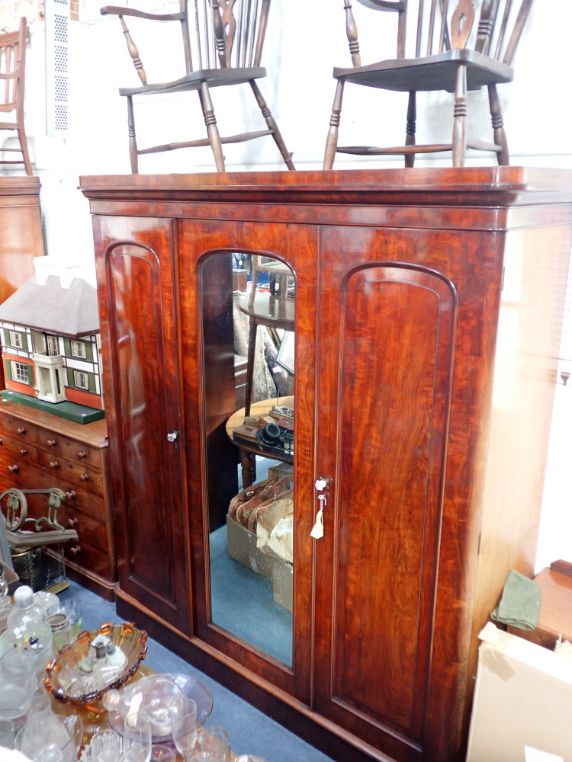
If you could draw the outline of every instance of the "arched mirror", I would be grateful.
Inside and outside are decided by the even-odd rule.
[[[210,252],[200,264],[205,421],[207,463],[209,551],[210,622],[258,651],[286,665],[292,665],[293,531],[295,516],[293,459],[295,447],[294,414],[295,332],[295,278],[290,266],[265,252]]]

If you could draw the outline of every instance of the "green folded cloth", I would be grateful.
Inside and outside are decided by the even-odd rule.
[[[535,582],[514,570],[510,570],[498,605],[491,615],[493,620],[525,630],[534,630],[537,625],[540,611],[541,599],[541,590]]]

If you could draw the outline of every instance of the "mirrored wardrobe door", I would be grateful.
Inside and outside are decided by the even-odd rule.
[[[207,436],[223,423],[225,440],[206,441],[210,609],[212,624],[269,658],[291,668],[293,661],[293,607],[295,499],[294,454],[295,450],[294,405],[296,279],[292,268],[276,257],[261,253],[220,251],[211,253],[201,261],[199,276],[201,300],[204,401]],[[223,449],[228,455],[221,459]]]
[[[242,669],[308,703],[311,689],[313,546],[310,534],[314,519],[314,450],[316,282],[317,228],[312,226],[232,222],[233,206],[220,204],[208,211],[215,219],[181,221],[179,260],[182,358],[185,378],[184,401],[194,613],[193,635],[199,643],[232,661],[239,673]]]

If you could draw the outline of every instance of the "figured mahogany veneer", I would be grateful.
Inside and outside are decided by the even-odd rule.
[[[556,366],[558,331],[571,241],[572,173],[504,167],[490,168],[81,178],[81,188],[91,203],[96,247],[113,490],[118,521],[119,609],[196,664],[338,759],[454,760],[463,758],[479,631],[497,602],[509,568],[532,572]],[[291,669],[254,650],[210,622],[207,477],[211,491],[215,452],[223,472],[231,460],[213,445],[235,407],[231,344],[216,320],[226,314],[232,287],[221,274],[216,293],[201,294],[201,263],[217,250],[276,256],[291,267],[296,279],[294,640]],[[331,476],[323,540],[309,537],[317,509],[314,479]],[[204,368],[227,368],[229,372],[205,375]]]

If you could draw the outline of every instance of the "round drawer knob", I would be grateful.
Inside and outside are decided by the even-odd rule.
[[[49,467],[53,469],[58,468],[59,466],[59,462],[56,460],[54,460],[49,462]]]
[[[8,470],[12,473],[16,473],[19,471],[19,467],[17,464],[13,464],[8,466]]]
[[[79,459],[85,459],[87,456],[87,452],[82,450],[79,450],[77,454]]]
[[[16,430],[19,435],[23,435],[26,433],[26,429],[22,427],[18,427]]]
[[[47,442],[47,446],[52,447],[54,447],[56,444],[56,440],[52,439],[48,439]]]
[[[81,552],[81,547],[78,545],[74,545],[76,546],[72,546],[69,548],[69,552],[74,555],[76,555]]]
[[[89,478],[89,474],[86,472],[84,472],[80,474],[80,480],[83,481],[87,481]]]
[[[73,528],[77,526],[79,522],[79,520],[75,517],[71,517],[73,518],[69,518],[67,523],[70,528]]]
[[[66,500],[75,500],[77,496],[74,490],[69,490],[65,492],[65,496]]]
[[[26,455],[28,454],[28,450],[24,448],[20,449],[20,454],[22,455]]]

